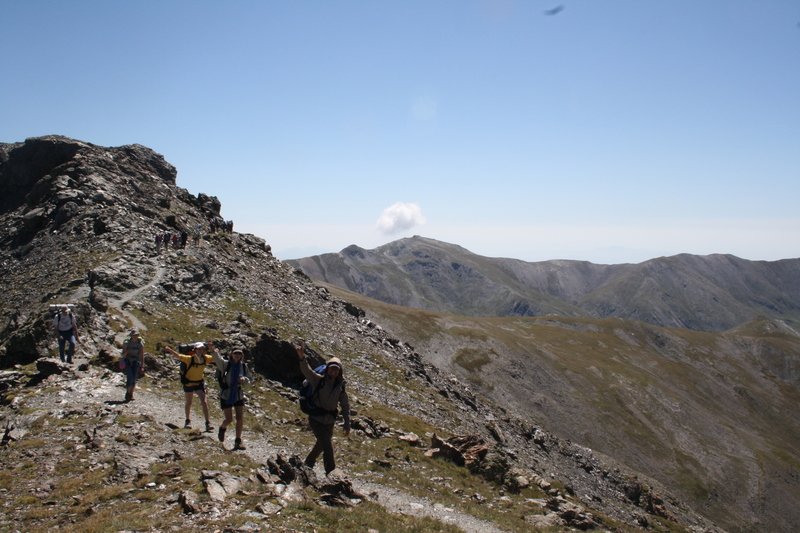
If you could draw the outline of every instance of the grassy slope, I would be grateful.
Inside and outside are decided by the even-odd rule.
[[[550,317],[522,318],[478,318],[447,315],[388,305],[328,286],[328,290],[365,308],[374,319],[409,342],[443,368],[451,369],[518,413],[526,413],[552,431],[610,455],[659,480],[720,523],[732,527],[768,506],[790,508],[800,500],[800,483],[790,475],[800,465],[800,424],[791,414],[800,402],[799,338],[791,331],[781,330],[769,322],[757,322],[729,333],[708,333],[662,328],[624,320]]]
[[[244,526],[259,503],[270,500],[256,481],[245,484],[243,492],[231,500],[237,512],[192,517],[180,513],[171,498],[188,489],[201,494],[201,503],[210,504],[199,481],[201,470],[223,470],[248,478],[261,466],[244,456],[224,453],[209,439],[198,439],[198,430],[167,431],[149,417],[118,418],[113,422],[123,428],[137,427],[137,447],[170,443],[178,449],[194,449],[193,453],[167,465],[155,462],[149,474],[129,483],[118,483],[113,467],[113,453],[108,449],[93,453],[82,444],[85,430],[100,423],[77,410],[55,423],[50,410],[55,402],[44,402],[44,407],[25,407],[27,416],[37,419],[31,432],[4,450],[0,486],[8,503],[8,518],[23,524],[28,531],[49,531],[63,527],[85,531],[115,531],[120,528],[208,530]],[[493,522],[510,531],[525,531],[530,528],[523,517],[544,512],[533,500],[547,497],[536,486],[516,494],[504,493],[500,487],[448,462],[425,457],[423,448],[413,447],[392,437],[373,439],[358,437],[347,439],[338,438],[336,447],[341,467],[351,473]],[[373,529],[381,531],[448,532],[458,529],[432,519],[390,515],[377,505],[367,502],[345,512],[309,504],[294,504],[272,518],[258,518],[259,523],[276,531],[345,531]],[[149,302],[147,313],[135,312],[148,327],[146,342],[153,354],[156,346],[205,335],[208,321],[225,322],[245,311],[257,328],[266,327],[269,317],[230,293],[221,305],[207,307],[204,312]],[[293,400],[284,396],[276,385],[262,382],[253,388],[246,429],[301,451],[308,449],[313,441]],[[448,438],[445,431],[385,405],[381,400],[354,396],[354,407],[398,432],[415,432],[422,436],[435,433]],[[153,375],[140,385],[149,392],[161,395],[168,404],[180,405],[182,397],[176,383],[176,374]],[[58,465],[51,491],[35,496],[39,480],[39,462],[29,450],[39,450]],[[29,389],[16,392],[16,404],[25,406],[27,397],[58,393],[58,386],[41,391]],[[631,528],[604,516],[604,523],[613,530],[628,532]],[[657,531],[683,530],[676,525],[654,521]],[[213,420],[220,420],[221,414],[212,394],[209,404]],[[122,516],[118,511],[122,504],[131,510]],[[474,494],[486,499],[483,504],[475,504]],[[178,466],[180,477],[166,472]],[[158,491],[148,487],[149,482],[160,485]],[[115,439],[128,439],[124,432]],[[32,364],[25,371],[35,372]],[[87,462],[95,466],[86,470]]]

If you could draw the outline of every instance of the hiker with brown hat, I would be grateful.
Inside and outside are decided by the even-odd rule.
[[[300,369],[312,388],[315,407],[309,413],[309,425],[316,438],[314,446],[304,461],[305,465],[312,468],[322,453],[326,475],[336,469],[333,445],[333,433],[339,406],[342,410],[345,435],[349,435],[351,425],[349,399],[345,388],[346,382],[343,377],[341,359],[334,357],[329,359],[322,373],[315,372],[308,364],[305,354],[305,342],[297,341],[293,344],[300,363]]]

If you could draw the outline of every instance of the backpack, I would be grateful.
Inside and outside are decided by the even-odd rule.
[[[132,338],[128,337],[123,341],[122,358],[127,358],[128,351],[128,347],[131,339]],[[139,340],[140,350],[144,350],[145,343],[144,339],[140,337]]]
[[[314,397],[324,383],[325,377],[318,382],[317,387],[312,387],[312,385],[306,378],[303,382],[298,394],[298,401],[302,412],[309,415],[333,413],[336,413],[336,411],[331,412],[323,409],[315,405]],[[313,369],[315,373],[324,375],[328,364],[323,364]]]
[[[180,380],[181,384],[186,385],[190,382],[189,381],[186,376],[186,374],[189,369],[194,363],[194,358],[193,356],[188,365],[182,361],[179,362],[179,370]]]
[[[195,365],[202,366],[206,366],[206,362],[200,363],[196,363],[193,355],[188,365],[183,362],[179,362],[179,371],[181,383],[184,385],[191,383],[197,383],[197,381],[192,381],[188,379],[186,375],[188,371],[191,367]]]
[[[231,362],[229,359],[226,363],[225,369],[223,372],[218,366],[215,372],[215,377],[219,385],[221,391],[229,388],[226,379],[225,379],[228,374],[230,370]],[[247,364],[244,362],[242,362],[242,375],[248,375]]]
[[[189,369],[194,363],[194,357],[192,357],[188,365],[182,361],[179,362],[179,370],[180,380],[181,384],[186,385],[190,382],[186,377],[186,374]],[[186,344],[182,344],[178,345],[178,353],[185,355],[189,355],[194,356],[195,351],[194,348],[194,343],[190,343]]]
[[[72,320],[73,315],[71,310],[67,310],[63,316],[68,318],[68,324],[64,324],[64,329],[62,329],[62,311],[59,310],[56,314],[55,317],[56,328],[60,331],[65,331],[73,329],[73,325]]]

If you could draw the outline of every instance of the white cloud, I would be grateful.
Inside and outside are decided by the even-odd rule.
[[[406,230],[425,223],[426,221],[419,206],[413,203],[397,202],[383,211],[376,224],[379,231],[385,234],[391,234]]]

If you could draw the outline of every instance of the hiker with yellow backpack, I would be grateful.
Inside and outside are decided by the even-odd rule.
[[[180,346],[181,350],[177,351],[169,346],[165,346],[164,351],[174,356],[180,363],[180,375],[185,395],[185,421],[184,428],[191,428],[191,409],[194,395],[198,396],[205,419],[205,431],[210,432],[213,428],[210,423],[204,378],[206,366],[214,363],[214,358],[207,353],[207,345],[201,341],[193,344]],[[182,350],[189,353],[180,353]]]

